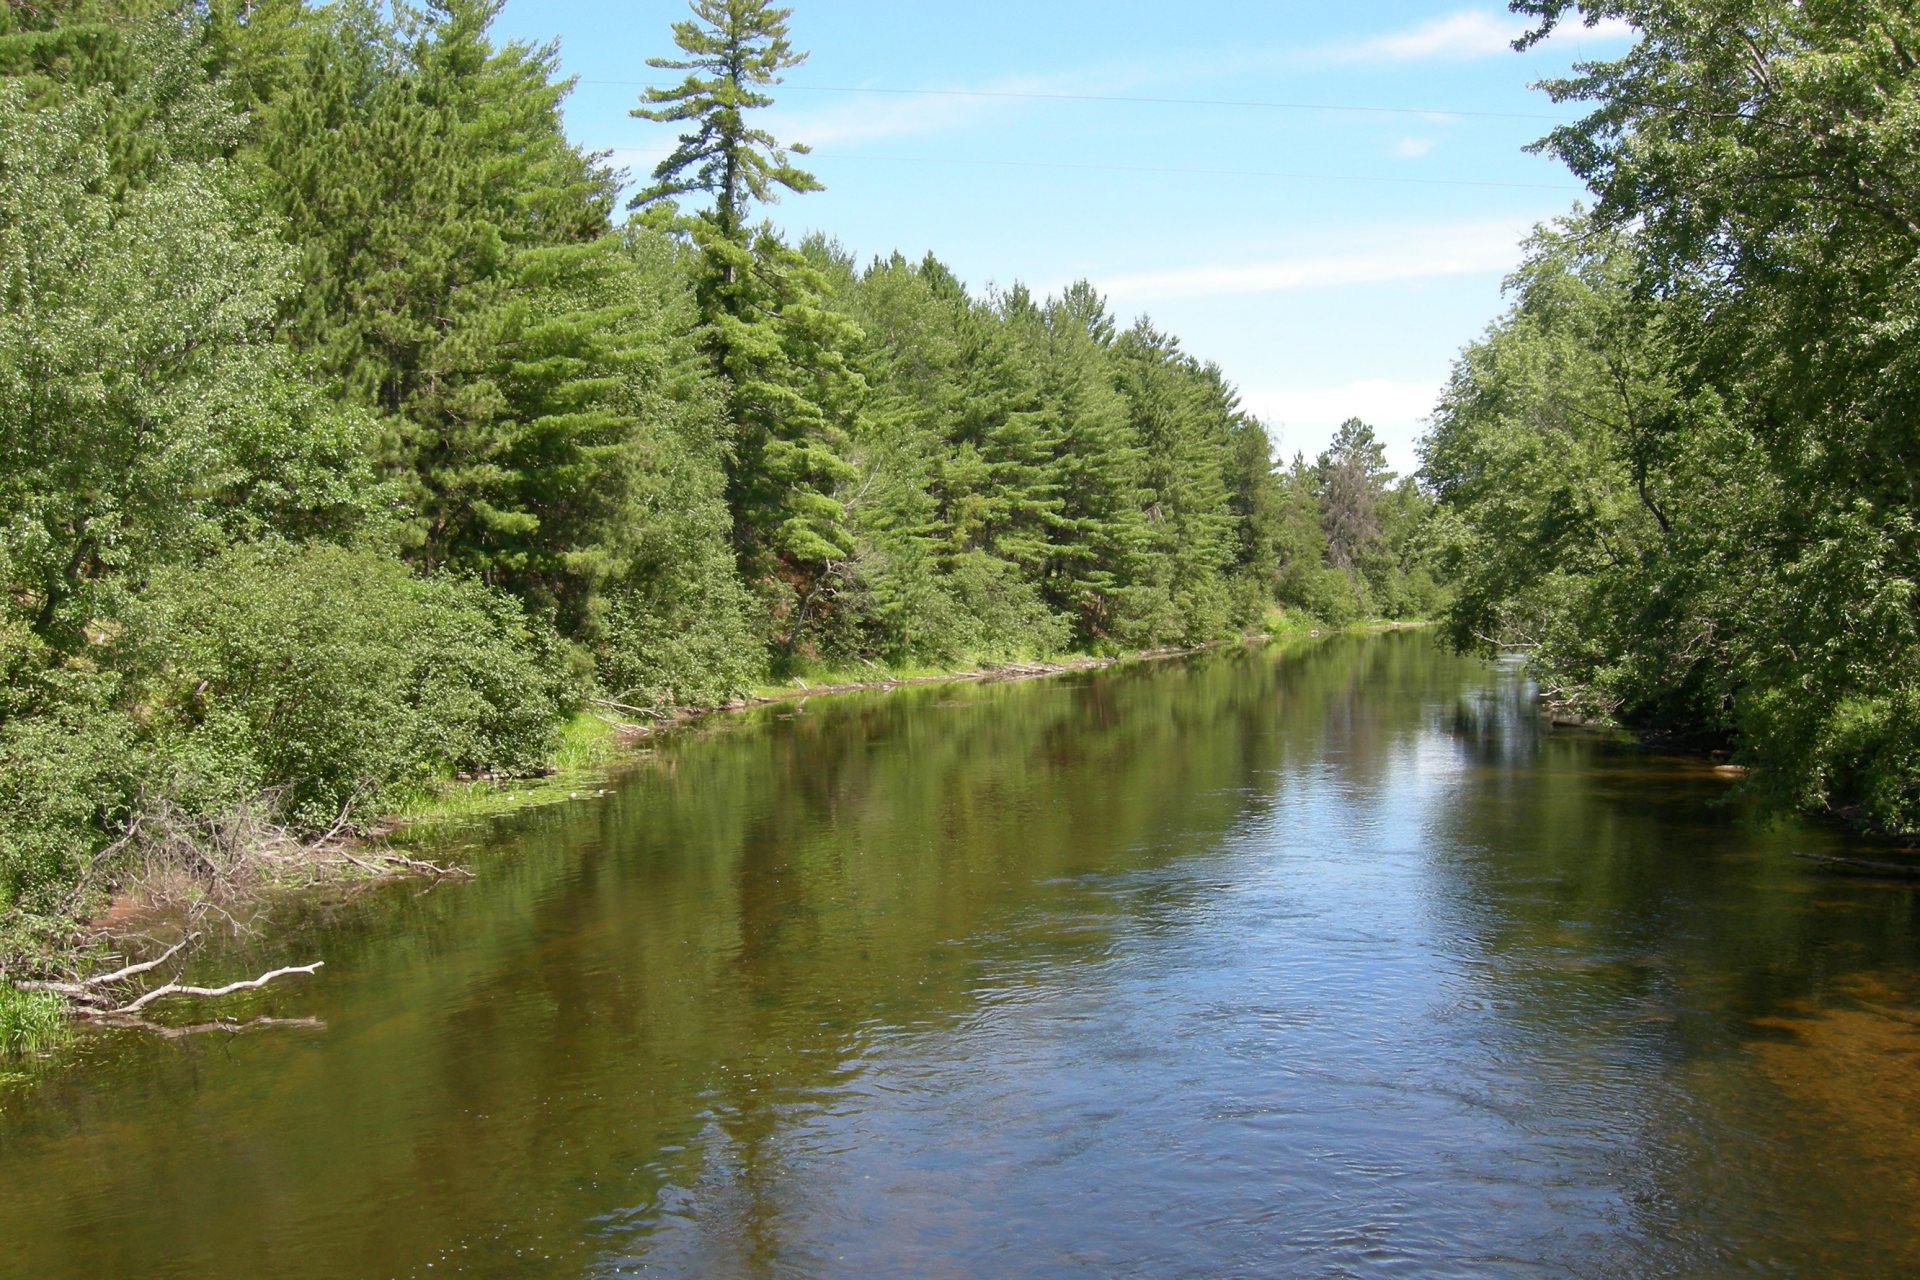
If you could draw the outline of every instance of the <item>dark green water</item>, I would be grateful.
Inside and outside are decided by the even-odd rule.
[[[39,1090],[0,1096],[0,1274],[25,1277],[830,1276],[1848,1276],[1920,1274],[1920,895],[1825,873],[1787,852],[1837,847],[1829,832],[1745,826],[1710,769],[1586,737],[1543,733],[1517,671],[1448,657],[1421,634],[1397,634],[1008,686],[941,688],[791,706],[665,745],[610,796],[526,815],[474,855],[474,883],[389,887],[346,904],[312,905],[292,936],[194,975],[323,957],[328,967],[236,1009],[324,1019],[325,1028],[194,1039],[102,1038]]]

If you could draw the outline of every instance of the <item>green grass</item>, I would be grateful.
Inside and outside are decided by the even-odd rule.
[[[0,1060],[14,1059],[47,1052],[65,1044],[73,1034],[60,996],[49,993],[24,991],[0,982]]]
[[[1264,634],[1273,639],[1284,639],[1315,634],[1337,634],[1433,625],[1432,620],[1423,618],[1390,619],[1386,618],[1361,618],[1343,625],[1331,625],[1303,612],[1287,610],[1275,605],[1269,611],[1265,620]]]
[[[408,824],[479,821],[537,805],[567,801],[595,783],[594,773],[616,762],[624,754],[618,743],[618,726],[588,712],[577,713],[561,730],[561,742],[550,763],[558,771],[550,777],[496,781],[460,782],[446,778],[401,791],[388,798],[387,816]]]
[[[829,665],[796,660],[790,663],[784,678],[754,687],[748,695],[753,698],[773,698],[788,697],[812,687],[973,676],[1009,664],[1055,665],[1087,660],[1090,655],[1083,653],[1056,654],[993,658],[970,658],[947,663],[918,663],[896,664],[861,663]]]

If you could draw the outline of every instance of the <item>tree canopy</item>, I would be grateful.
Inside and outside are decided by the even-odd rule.
[[[1462,355],[1426,450],[1426,475],[1440,497],[1447,552],[1463,579],[1451,621],[1457,639],[1527,647],[1555,697],[1592,713],[1729,744],[1756,770],[1755,785],[1785,804],[1834,807],[1894,828],[1920,826],[1920,525],[1920,441],[1912,328],[1919,319],[1920,191],[1911,162],[1920,112],[1916,19],[1906,6],[1873,1],[1711,0],[1683,7],[1632,0],[1522,0],[1540,35],[1563,21],[1627,20],[1638,34],[1632,50],[1545,86],[1557,101],[1592,103],[1591,113],[1540,142],[1593,187],[1595,208],[1536,235],[1507,316]]]

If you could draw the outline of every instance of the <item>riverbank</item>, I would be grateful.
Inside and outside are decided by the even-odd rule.
[[[95,909],[76,916],[69,929],[51,931],[29,964],[0,984],[0,1057],[45,1054],[66,1041],[72,1019],[114,1020],[153,1027],[126,1008],[152,996],[151,971],[128,962],[213,927],[250,928],[274,901],[290,893],[352,892],[373,881],[405,876],[437,881],[472,874],[441,851],[466,823],[479,827],[512,813],[606,792],[611,774],[657,738],[713,719],[784,702],[943,684],[1021,681],[1186,656],[1225,644],[1264,644],[1420,624],[1371,622],[1333,629],[1275,613],[1266,631],[1210,646],[1153,649],[1118,655],[1063,655],[1037,660],[950,668],[817,670],[715,705],[655,710],[594,701],[563,728],[559,750],[532,776],[443,780],[404,794],[377,819],[339,827],[309,841],[294,840],[285,830],[263,824],[255,831],[227,833],[228,861],[188,867],[172,862],[138,869]],[[103,973],[117,965],[139,971],[100,985],[84,975]],[[428,858],[419,846],[438,846]]]

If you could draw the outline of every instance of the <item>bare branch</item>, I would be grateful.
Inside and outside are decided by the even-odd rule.
[[[127,966],[113,972],[71,983],[55,982],[22,982],[17,984],[21,989],[47,991],[77,999],[85,999],[95,995],[102,988],[157,969],[198,939],[198,934],[190,934],[158,957],[149,961]]]
[[[112,1016],[132,1015],[161,998],[178,995],[206,998],[218,998],[244,991],[259,989],[279,978],[295,975],[312,975],[325,963],[318,960],[311,965],[278,969],[253,979],[233,983],[217,988],[207,988],[188,986],[177,983],[167,983],[146,993],[128,1005],[109,1011]]]

